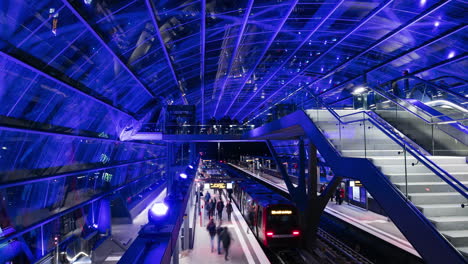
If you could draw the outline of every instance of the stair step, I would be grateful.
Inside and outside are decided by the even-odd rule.
[[[423,213],[426,217],[430,217],[451,216],[468,216],[468,208],[462,208],[460,204],[430,204],[428,205],[421,205],[417,206]]]
[[[453,230],[451,231],[442,231],[441,233],[456,247],[464,247],[468,245],[468,230]]]
[[[410,182],[409,180],[407,188],[408,189],[408,193],[420,193],[441,192],[454,192],[457,191],[453,189],[449,184],[444,181],[433,182],[429,181],[419,182]],[[402,192],[406,190],[406,186],[405,182],[398,182],[394,183]],[[463,183],[461,184],[468,185],[468,182],[465,181],[460,183]]]
[[[377,156],[397,156],[402,155],[401,151],[399,150],[368,150],[364,153],[364,150],[342,150],[341,152],[343,156],[352,157],[363,157],[364,159],[364,155],[365,153],[367,158],[371,158]]]
[[[449,230],[459,230],[468,229],[468,216],[442,216],[438,217],[428,217],[429,220],[435,225],[437,229],[442,231]]]
[[[383,166],[379,166],[384,174],[392,173],[397,172],[403,172],[405,171],[405,167],[401,165],[381,165]],[[406,166],[406,171],[410,173],[418,173],[431,172],[429,168],[422,164],[418,164],[414,166],[410,166],[412,165],[410,164]],[[468,167],[465,167],[465,165],[453,164],[452,165],[442,168],[449,173],[462,172],[468,172]]]
[[[444,181],[438,176],[432,172],[429,172],[425,173],[407,173],[407,181],[410,182],[439,182]],[[406,181],[404,172],[400,172],[402,173],[386,173],[385,175],[389,177],[392,182],[404,182]],[[468,173],[450,173],[450,175],[459,181],[468,181]]]
[[[413,203],[417,205],[432,204],[453,204],[457,203],[461,204],[467,202],[465,198],[460,194],[457,192],[443,192],[439,193],[415,193],[409,194],[410,199]]]
[[[365,147],[367,151],[368,150],[400,150],[401,152],[402,148],[399,145],[389,142],[384,143],[384,142],[377,144],[367,144],[369,143],[365,144],[365,146],[363,142],[344,143],[334,142],[335,147],[340,150],[364,150]]]
[[[466,258],[468,258],[468,247],[457,247],[457,251],[458,249],[462,255]]]

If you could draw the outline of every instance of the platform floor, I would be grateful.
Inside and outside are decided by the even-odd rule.
[[[361,229],[414,255],[420,257],[420,256],[417,252],[391,220],[386,217],[370,211],[351,205],[344,203],[341,205],[337,205],[333,202],[329,202],[325,210],[328,213]],[[268,174],[257,172],[253,172],[243,167],[231,163],[229,164],[267,183],[275,186],[283,190],[287,191],[287,187],[283,180]]]
[[[182,251],[180,254],[179,263],[182,264],[205,263],[219,263],[248,264],[259,264],[270,263],[260,245],[251,232],[247,233],[247,224],[233,202],[233,207],[234,211],[231,217],[232,222],[227,221],[227,215],[224,209],[222,221],[223,220],[222,226],[228,227],[228,229],[233,239],[230,249],[228,261],[224,260],[224,254],[219,255],[217,251],[217,237],[215,237],[215,251],[211,252],[210,238],[206,226],[208,222],[208,217],[205,210],[202,210],[201,222],[199,216],[196,227],[194,247],[193,250]],[[216,195],[210,190],[211,196],[219,197]],[[223,201],[227,200],[225,195],[223,195]]]

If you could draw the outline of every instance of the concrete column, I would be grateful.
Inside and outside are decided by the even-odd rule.
[[[175,243],[174,249],[172,255],[172,263],[175,264],[179,264],[179,247],[180,243],[179,242],[180,238],[180,234],[177,238],[176,245]]]

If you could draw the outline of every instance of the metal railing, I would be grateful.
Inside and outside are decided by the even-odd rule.
[[[186,135],[190,134],[203,135],[241,135],[250,130],[254,129],[256,127],[253,125],[237,125],[239,124],[214,125],[185,124],[178,125],[167,124],[161,128],[161,124],[152,123],[147,123],[142,125],[140,132],[159,132],[165,134],[177,134]]]
[[[317,103],[327,110],[330,115],[334,117],[335,121],[338,122],[338,131],[323,131],[331,135],[338,132],[339,138],[338,142],[340,147],[346,145],[344,135],[345,133],[356,132],[355,128],[362,129],[363,138],[350,138],[355,146],[361,146],[365,158],[369,157],[368,153],[370,144],[373,139],[372,137],[382,133],[389,139],[396,144],[401,147],[401,150],[395,150],[399,155],[403,154],[403,164],[401,173],[405,175],[405,187],[407,196],[408,185],[407,180],[408,175],[407,168],[408,164],[415,164],[409,158],[415,159],[459,193],[466,199],[468,199],[468,187],[463,184],[457,179],[446,171],[438,166],[416,147],[411,144],[400,135],[394,131],[385,128],[383,124],[366,111],[359,111],[354,113],[343,115],[339,115],[336,111],[317,99]],[[323,113],[319,112],[323,109],[313,109],[307,111],[313,115],[316,110],[316,117],[311,116],[314,121],[323,122]],[[366,132],[372,134],[371,137],[366,136]],[[350,120],[344,120],[350,117],[357,117]],[[374,127],[378,130],[371,131],[369,130]],[[367,127],[366,122],[370,125],[373,127]],[[357,128],[356,124],[360,125]],[[356,136],[358,133],[354,133]],[[340,155],[343,156],[342,152]]]

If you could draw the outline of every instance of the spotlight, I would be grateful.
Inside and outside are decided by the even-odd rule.
[[[157,223],[158,221],[162,221],[167,215],[169,207],[164,203],[160,202],[153,204],[149,211],[148,212],[148,219],[150,223]]]
[[[191,169],[195,168],[191,165],[187,166]]]
[[[180,178],[185,179],[187,179],[187,174],[185,173],[180,173]]]
[[[351,93],[356,95],[361,94],[367,91],[368,90],[364,87],[360,86],[361,87],[357,87],[356,89],[353,89],[355,90]]]

